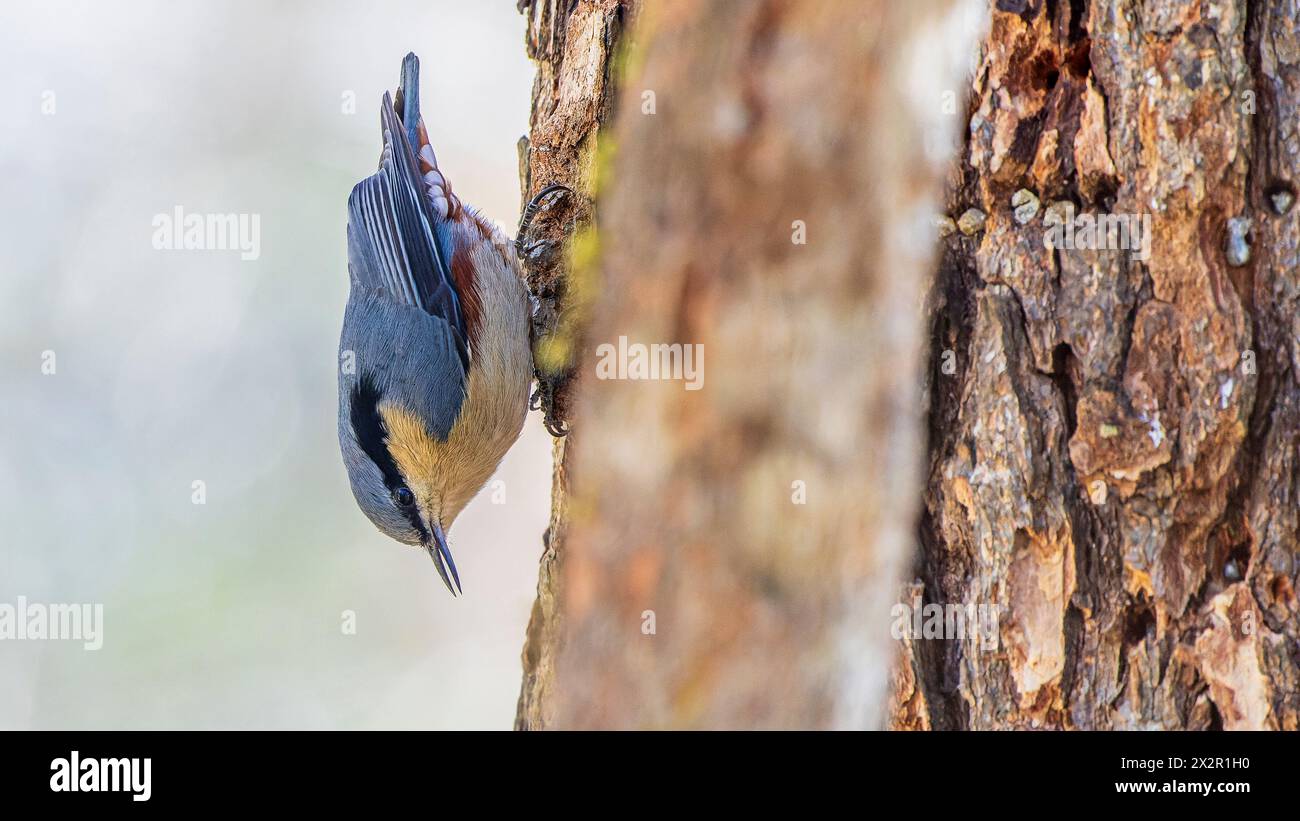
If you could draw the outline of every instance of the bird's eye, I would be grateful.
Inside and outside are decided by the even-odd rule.
[[[409,507],[414,503],[415,499],[413,493],[409,488],[402,486],[397,489],[394,493],[394,498],[397,504],[402,507]]]

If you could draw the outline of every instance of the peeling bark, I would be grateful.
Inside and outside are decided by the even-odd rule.
[[[917,574],[927,602],[996,605],[1000,610],[999,642],[979,645],[953,640],[903,648],[908,673],[894,702],[913,705],[918,681],[929,713],[896,709],[894,725],[943,728],[1296,728],[1300,722],[1300,622],[1296,617],[1300,331],[1297,209],[1290,207],[1300,163],[1300,45],[1297,0],[1147,0],[994,0],[981,64],[972,82],[967,144],[950,180],[948,214],[977,209],[987,215],[982,232],[947,236],[932,298],[929,471]],[[1149,218],[1149,253],[1113,248],[1045,247],[1044,234],[1072,213],[1118,228],[1113,216]],[[1026,220],[1011,205],[1023,189],[1043,205]]]

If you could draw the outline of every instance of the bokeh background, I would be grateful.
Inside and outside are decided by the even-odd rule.
[[[355,507],[336,448],[336,343],[347,290],[345,227],[347,193],[378,162],[378,101],[396,85],[401,57],[413,49],[423,61],[423,107],[441,164],[462,196],[508,227],[520,209],[515,142],[526,131],[532,69],[523,52],[523,19],[506,2],[247,2],[8,2],[0,6],[0,168],[5,192],[0,242],[0,600],[104,604],[104,648],[90,653],[78,642],[0,641],[0,728],[507,728],[512,721],[549,493],[549,441],[535,413],[498,473],[505,503],[481,494],[457,520],[450,537],[467,595],[453,601],[425,555],[380,536]],[[261,257],[244,262],[237,251],[162,251],[152,248],[152,218],[179,205],[189,212],[261,214]],[[56,374],[41,373],[44,351],[56,353]],[[344,610],[356,613],[356,635],[343,633]],[[206,484],[206,504],[192,503],[194,481]]]

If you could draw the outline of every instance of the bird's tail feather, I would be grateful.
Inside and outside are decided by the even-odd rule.
[[[418,152],[420,144],[418,129],[420,124],[419,93],[419,59],[413,52],[406,55],[402,63],[400,80],[395,102],[396,111],[401,118],[403,127],[406,132],[408,141],[414,151]]]

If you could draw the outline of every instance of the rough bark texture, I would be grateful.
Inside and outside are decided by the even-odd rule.
[[[892,725],[913,728],[1296,728],[1300,722],[1300,621],[1296,617],[1300,418],[1300,210],[1292,207],[1300,161],[1300,4],[1295,0],[994,0],[982,61],[972,82],[967,145],[951,179],[947,213],[956,219],[973,207],[988,216],[946,236],[932,302],[929,470],[917,577],[926,602],[998,606],[1001,617],[996,641],[911,641],[895,676]],[[1047,249],[1043,240],[1050,214],[1059,217],[1066,201],[1082,214],[1151,215],[1151,247],[1146,260],[1126,250]]]
[[[561,184],[571,189],[571,195],[549,198],[528,231],[523,255],[530,289],[538,301],[534,323],[535,357],[538,368],[538,401],[550,425],[567,429],[574,381],[573,358],[580,321],[573,293],[566,283],[566,251],[574,231],[590,224],[601,132],[613,112],[613,77],[620,40],[638,5],[634,0],[519,0],[518,9],[527,17],[526,49],[539,68],[533,90],[529,137],[520,141],[520,173],[525,202],[548,185]],[[523,653],[524,676],[515,720],[518,730],[548,726],[556,657],[562,636],[558,592],[567,512],[568,437],[554,441],[552,507],[539,570],[538,596],[533,608]]]
[[[599,233],[574,260],[573,281],[594,299],[590,332],[578,358],[584,374],[570,459],[574,477],[563,569],[564,644],[549,692],[556,728],[865,727],[882,721],[890,656],[889,611],[913,545],[920,491],[922,322],[919,311],[934,247],[929,218],[938,204],[943,164],[925,158],[922,135],[964,62],[943,66],[942,2],[822,2],[652,3],[642,9],[616,124],[617,152],[601,185]],[[687,391],[683,382],[591,379],[599,344],[616,344],[620,336],[632,342],[703,345],[704,387]]]

